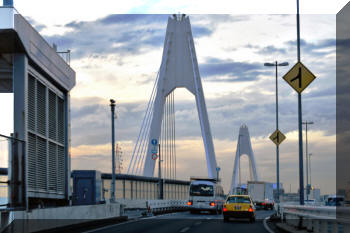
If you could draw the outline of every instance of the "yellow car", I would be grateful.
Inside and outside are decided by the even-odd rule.
[[[255,221],[256,213],[255,207],[252,200],[249,195],[229,195],[226,200],[223,209],[224,221],[226,222],[231,218],[247,218],[251,221],[249,222],[253,222]]]

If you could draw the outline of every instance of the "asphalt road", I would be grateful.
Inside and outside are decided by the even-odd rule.
[[[224,224],[222,215],[200,214],[191,214],[187,212],[174,213],[138,219],[132,220],[126,222],[89,231],[89,233],[207,233],[205,232],[216,233],[222,232],[227,233],[231,232],[240,233],[266,233],[263,223],[263,219],[271,215],[273,211],[258,210],[255,223],[251,223],[247,220],[234,220]]]

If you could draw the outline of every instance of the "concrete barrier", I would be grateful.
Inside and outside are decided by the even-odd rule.
[[[341,233],[350,232],[350,208],[346,207],[339,207],[317,206],[286,205],[280,205],[280,212],[283,223],[296,229],[303,230],[310,232],[321,233],[325,232],[334,233]]]
[[[60,207],[56,208],[34,209],[28,212],[27,211],[23,211],[1,212],[1,231],[7,227],[7,232],[19,232],[28,233],[72,226],[97,222],[103,220],[112,220],[124,216],[124,212],[128,210],[144,210],[144,213],[157,214],[187,210],[187,201],[183,200],[137,200],[117,199],[115,203],[109,203],[97,205],[75,206]]]
[[[109,203],[109,204],[78,206],[71,206],[54,208],[40,209],[34,209],[30,211],[23,211],[1,212],[1,219],[2,231],[6,228],[8,232],[20,232],[27,233],[58,228],[95,221],[111,219],[115,219],[122,216],[120,205],[119,203]]]

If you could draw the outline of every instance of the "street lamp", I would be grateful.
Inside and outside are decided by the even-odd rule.
[[[112,172],[111,191],[111,201],[114,202],[115,200],[115,128],[114,124],[115,114],[115,109],[116,103],[115,105],[115,100],[111,99],[110,98],[111,115],[112,141]]]
[[[289,65],[288,62],[278,63],[276,60],[275,63],[264,63],[264,66],[273,66],[275,67],[276,85],[276,127],[277,131],[279,129],[278,124],[278,66],[287,66]],[[279,203],[280,188],[279,173],[279,145],[276,145],[276,168],[277,194],[277,203]]]
[[[310,186],[311,187],[312,187],[311,176],[311,156],[314,154],[310,153],[309,154],[309,168],[310,180],[310,184],[309,182]]]
[[[306,121],[301,123],[306,126],[306,145],[305,149],[306,155],[306,197],[308,201],[310,199],[308,199],[310,191],[310,190],[308,174],[309,170],[309,160],[308,156],[309,158],[308,149],[308,125],[314,124],[315,123],[311,122]]]

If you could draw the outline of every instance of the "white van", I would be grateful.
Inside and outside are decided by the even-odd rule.
[[[208,211],[215,214],[221,214],[225,200],[225,197],[222,186],[214,179],[202,178],[204,179],[195,179],[191,181],[188,205],[191,214],[195,213],[199,213],[201,211]]]

